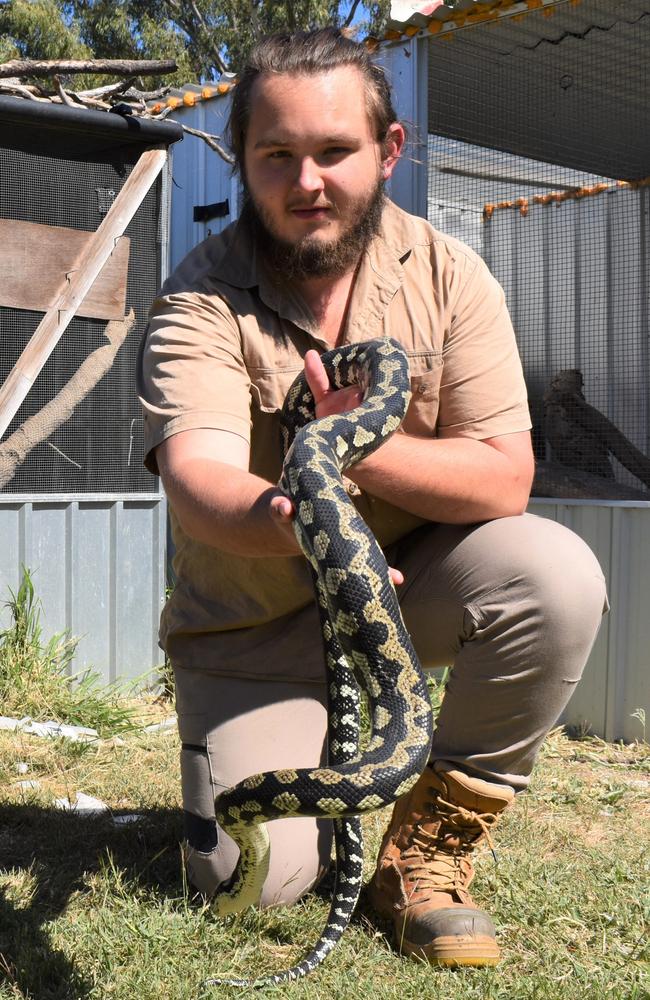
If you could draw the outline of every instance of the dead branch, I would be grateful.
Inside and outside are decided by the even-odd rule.
[[[52,78],[58,95],[63,104],[69,107],[78,108],[79,106],[78,102],[69,97],[62,85],[58,75],[53,75]]]
[[[224,147],[220,145],[219,138],[221,137],[211,135],[202,131],[192,128],[182,123],[176,123],[181,125],[184,131],[200,138],[212,149],[219,154],[224,161],[231,165],[235,163],[234,157],[226,151]]]
[[[351,24],[354,18],[357,8],[359,4],[360,0],[355,0],[352,4],[351,8],[345,21],[343,27],[348,28]]]
[[[135,76],[160,75],[176,72],[178,67],[174,60],[125,60],[93,59],[91,60],[14,60],[0,64],[0,78],[15,77],[47,77],[57,74],[66,75],[84,73]]]
[[[49,437],[72,416],[76,407],[110,369],[118,351],[135,324],[135,314],[132,308],[124,319],[108,323],[104,334],[108,342],[90,354],[82,363],[76,372],[55,397],[51,400],[35,415],[26,419],[0,446],[0,489],[10,482],[19,466],[23,463],[30,452]]]
[[[136,77],[132,77],[110,84],[82,91],[77,91],[77,96],[81,96],[91,98],[122,94],[134,83]]]
[[[16,80],[12,79],[0,84],[0,93],[15,94],[32,101],[39,102],[47,101],[50,99],[37,96],[37,88],[28,86],[21,84]]]
[[[135,99],[139,101],[151,101],[158,100],[168,94],[171,89],[171,85],[167,85],[152,91],[140,91],[134,87],[130,87],[124,92],[124,96],[128,99]]]
[[[164,86],[152,91],[142,91],[133,86],[135,77],[115,83],[82,91],[74,91],[76,97],[83,98],[97,98],[119,96],[129,99],[140,101],[158,100],[167,94],[171,88],[169,85]]]
[[[543,498],[571,498],[595,500],[649,500],[650,495],[647,491],[627,485],[621,485],[614,480],[591,474],[583,470],[552,461],[538,461],[536,465],[532,496]]]
[[[70,92],[78,103],[76,107],[86,107],[91,109],[95,109],[103,111],[110,111],[112,105],[105,101],[99,99],[82,96],[76,92]],[[56,98],[53,98],[53,103],[56,103]]]

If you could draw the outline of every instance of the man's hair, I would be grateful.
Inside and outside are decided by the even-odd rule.
[[[235,168],[244,177],[244,148],[251,110],[251,92],[256,79],[261,76],[278,74],[313,75],[329,71],[341,66],[352,66],[358,69],[364,80],[368,113],[375,139],[383,146],[390,125],[397,120],[388,83],[382,68],[373,63],[365,46],[352,40],[337,28],[325,28],[311,31],[273,34],[264,39],[254,47],[234,89],[228,125],[230,144],[235,160]]]

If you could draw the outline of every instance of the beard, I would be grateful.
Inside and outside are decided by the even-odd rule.
[[[339,277],[355,267],[371,240],[379,231],[385,198],[383,180],[379,180],[370,194],[358,198],[348,206],[348,216],[355,221],[336,239],[328,241],[307,235],[296,242],[287,241],[279,235],[268,212],[255,201],[245,181],[241,217],[249,229],[257,247],[270,267],[287,278],[297,280],[319,277]]]

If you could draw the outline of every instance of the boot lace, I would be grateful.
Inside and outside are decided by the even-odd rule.
[[[490,829],[497,821],[497,815],[492,813],[478,813],[446,800],[441,793],[434,791],[435,800],[430,803],[432,814],[440,821],[431,829],[426,828],[431,821],[428,816],[414,826],[408,847],[402,857],[410,862],[405,869],[412,882],[417,882],[417,889],[466,893],[472,874],[470,855],[478,841],[485,838],[496,861],[496,855]]]

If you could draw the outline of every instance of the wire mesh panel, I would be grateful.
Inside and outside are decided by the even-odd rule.
[[[159,490],[157,480],[143,468],[142,420],[135,387],[136,358],[149,307],[161,282],[161,181],[150,189],[125,233],[129,243],[125,314],[133,310],[135,322],[108,363],[103,360],[111,350],[107,321],[74,316],[10,426],[2,443],[7,446],[15,429],[27,426],[39,438],[37,423],[53,400],[64,403],[66,391],[75,404],[70,415],[28,452],[2,490],[11,493],[145,493]],[[0,219],[95,232],[132,171],[143,149],[129,143],[121,145],[95,137],[91,147],[87,136],[45,129],[4,127],[0,141]],[[6,378],[43,317],[43,312],[22,308],[1,307],[0,383]],[[77,379],[72,392],[70,379]]]
[[[428,212],[432,225],[467,242],[481,254],[503,286],[516,330],[529,392],[538,467],[534,496],[650,500],[650,346],[649,342],[650,278],[650,65],[650,0],[583,0],[524,15],[465,28],[430,41],[429,70]]]

